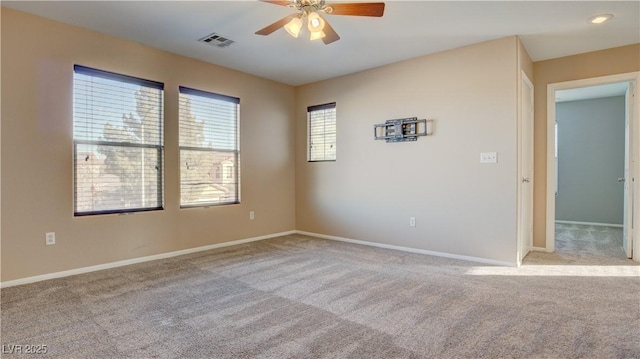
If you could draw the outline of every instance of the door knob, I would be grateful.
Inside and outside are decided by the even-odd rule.
[[[529,183],[530,181],[530,179],[528,178],[523,178],[522,181],[524,183]]]
[[[620,177],[619,179],[618,177],[618,182],[624,182],[625,180],[625,178],[624,177]]]

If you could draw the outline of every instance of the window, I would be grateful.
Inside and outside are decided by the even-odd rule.
[[[163,208],[163,84],[156,82],[74,65],[73,106],[74,176],[74,216],[86,215],[158,210]]]
[[[181,207],[190,207],[240,203],[239,190],[240,185],[239,166],[239,140],[238,133],[239,111],[239,102],[238,98],[182,87],[179,87],[179,106],[180,183],[180,199]]]
[[[336,161],[336,103],[330,103],[322,105],[308,107],[308,162],[323,161]]]

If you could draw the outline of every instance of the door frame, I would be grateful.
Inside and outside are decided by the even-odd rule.
[[[633,229],[634,220],[633,218],[634,192],[633,183],[635,178],[632,174],[632,170],[635,165],[635,159],[634,155],[637,144],[633,141],[638,139],[633,137],[633,132],[638,133],[634,127],[633,119],[635,115],[636,108],[634,102],[634,98],[636,82],[630,81],[627,86],[625,94],[625,139],[624,170],[623,175],[624,209],[623,214],[624,218],[623,223],[623,248],[628,257],[632,257],[633,249],[633,240],[634,236]],[[637,123],[636,124],[640,123],[640,119]]]
[[[518,134],[518,183],[517,188],[518,192],[517,199],[518,203],[517,216],[518,220],[517,225],[517,265],[520,266],[524,257],[533,249],[533,203],[534,199],[533,190],[534,168],[533,170],[534,152],[534,104],[534,85],[524,71],[521,70],[520,81],[520,90],[519,103],[520,109],[519,113]],[[525,116],[530,116],[529,120],[531,123],[529,127],[530,132],[529,152],[530,150],[530,172],[529,181],[526,185],[531,190],[529,208],[529,218],[525,218],[525,212],[523,209],[523,190],[526,188],[524,182],[523,184],[525,159],[522,139],[525,131],[524,121],[527,120]],[[525,114],[524,93],[523,89],[525,85],[530,88],[530,114]],[[527,220],[531,223],[527,224],[531,232],[525,235],[523,227],[528,227],[522,223]]]
[[[635,82],[636,95],[634,99],[634,113],[630,119],[631,135],[632,143],[636,143],[640,138],[637,124],[640,124],[640,96],[636,92],[640,83],[640,71],[620,74],[548,84],[547,89],[547,151],[546,166],[547,170],[546,187],[546,241],[545,252],[551,252],[555,251],[555,183],[556,179],[555,156],[555,140],[556,102],[555,95],[556,91],[614,83],[627,82]],[[640,226],[636,225],[632,232],[632,248],[634,261],[640,261]],[[638,166],[633,165],[630,171],[632,179],[631,186],[633,186],[633,203],[640,203],[640,194],[636,187],[635,179],[638,175]],[[639,146],[634,146],[632,158],[640,159]],[[633,223],[639,223],[640,211],[633,210]]]

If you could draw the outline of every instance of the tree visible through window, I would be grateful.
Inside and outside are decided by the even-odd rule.
[[[179,112],[180,180],[180,198],[181,207],[203,206],[223,204],[239,203],[239,159],[238,126],[239,100],[238,98],[182,87],[180,87]]]
[[[163,84],[155,82],[75,65],[74,70],[74,107],[73,118],[75,159],[74,164],[74,215],[80,215],[128,212],[163,209]]]
[[[321,161],[336,161],[336,103],[330,103],[322,105],[308,107],[308,162]]]

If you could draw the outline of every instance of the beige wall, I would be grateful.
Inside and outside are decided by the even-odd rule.
[[[520,69],[528,76],[529,80],[533,82],[534,74],[533,66],[533,62],[525,47],[520,38],[518,38],[518,62]],[[520,86],[517,87],[520,89]]]
[[[534,143],[535,152],[534,163],[534,246],[544,248],[546,244],[546,171],[547,163],[546,159],[547,137],[546,125],[547,121],[547,84],[618,74],[631,72],[640,71],[640,44],[632,45],[538,62],[534,63],[535,108]]]
[[[518,79],[521,68],[535,84],[535,191],[534,246],[545,246],[546,147],[546,86],[551,83],[640,70],[640,44],[541,62],[533,64],[519,38],[513,37],[487,42],[295,88],[123,40],[2,8],[1,15],[2,47],[2,131],[0,135],[2,239],[1,277],[4,281],[296,229],[316,233],[481,258],[506,263],[516,262],[517,157]],[[73,63],[165,82],[165,210],[124,216],[112,215],[73,218],[72,173],[72,85]],[[201,209],[179,210],[177,131],[177,87],[181,85],[241,97],[242,204]],[[338,125],[338,161],[326,163],[306,163],[306,106],[337,101]],[[432,135],[411,143],[388,144],[373,140],[373,125],[392,118],[413,116],[432,120]],[[498,152],[498,165],[479,164],[479,152]],[[44,246],[44,232],[56,231],[57,245]],[[416,228],[408,227],[410,215],[417,218]],[[256,221],[248,220],[249,210],[256,210]],[[48,41],[32,41],[46,34]]]
[[[295,88],[126,41],[4,8],[1,15],[2,37],[2,131],[1,135],[2,173],[2,282],[15,279],[240,239],[295,230],[294,129]],[[72,81],[74,63],[162,82],[165,86],[165,210],[127,215],[107,215],[73,218],[72,155]],[[241,98],[241,144],[242,204],[204,209],[179,209],[178,137],[177,108],[179,85],[235,96]],[[57,232],[57,245],[44,246],[44,234],[49,231]],[[256,211],[256,219],[250,222],[248,215],[249,210]]]
[[[330,80],[299,87],[296,93],[297,144],[296,149],[296,220],[297,230],[480,258],[507,263],[516,263],[517,98],[518,50],[517,37],[509,37],[398,63]],[[337,103],[337,162],[311,163],[306,162],[306,107],[333,101]],[[410,143],[388,143],[373,140],[373,125],[389,119],[414,116],[433,120],[433,134]],[[498,152],[498,164],[479,164],[480,152]],[[416,216],[416,228],[409,227],[410,216]]]

